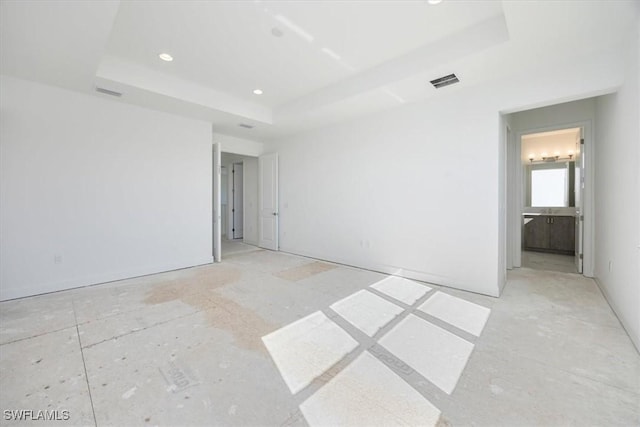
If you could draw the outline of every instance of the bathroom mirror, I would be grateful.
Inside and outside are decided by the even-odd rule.
[[[526,200],[525,202],[528,207],[575,207],[575,161],[568,161],[566,162],[560,162],[538,163],[526,165]]]

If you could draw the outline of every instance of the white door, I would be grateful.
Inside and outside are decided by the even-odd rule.
[[[584,193],[585,173],[584,169],[585,161],[583,129],[581,130],[579,138],[576,142],[575,157],[575,204],[576,208],[575,227],[576,236],[575,237],[575,263],[578,273],[583,273],[583,240],[584,218]]]
[[[269,155],[260,156],[259,163],[259,246],[263,248],[274,250],[278,250],[278,153],[268,154]]]
[[[233,203],[232,213],[233,217],[233,224],[232,231],[233,239],[239,239],[243,238],[243,224],[244,220],[243,209],[243,167],[242,163],[237,163],[233,165],[232,175],[233,183],[232,189]]]
[[[220,144],[214,143],[213,146],[213,254],[214,262],[221,262],[221,234],[222,230],[221,221],[221,157]]]

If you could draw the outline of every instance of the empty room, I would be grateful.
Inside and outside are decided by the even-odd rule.
[[[232,1],[0,0],[0,425],[113,426],[640,426],[640,2],[631,0],[515,1],[454,0]]]

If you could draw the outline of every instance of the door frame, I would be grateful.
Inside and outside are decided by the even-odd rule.
[[[583,235],[583,270],[582,274],[588,277],[593,277],[594,269],[594,169],[595,138],[593,132],[593,125],[591,120],[571,122],[550,126],[526,129],[510,134],[516,136],[506,143],[511,145],[509,151],[509,165],[507,169],[507,209],[509,217],[507,221],[508,226],[506,247],[508,252],[507,259],[511,260],[513,264],[506,267],[521,268],[522,242],[522,211],[524,204],[524,196],[522,187],[523,177],[523,169],[521,163],[521,139],[523,135],[573,128],[582,128],[582,136],[585,140],[583,156],[584,166]]]
[[[222,214],[221,196],[222,154],[223,147],[221,143],[213,143],[212,150],[212,245],[213,262],[222,262]],[[258,246],[261,233],[260,227],[261,227],[259,210],[258,206],[260,202],[262,182],[260,167],[260,159],[263,155],[257,155],[240,151],[225,150],[224,153],[235,154],[247,157],[251,157],[257,161],[257,177],[258,181],[256,206],[257,214],[257,233],[255,242],[249,242],[253,245]],[[247,191],[246,187],[247,183],[243,176],[242,188],[243,196],[243,229],[246,222],[246,197]],[[279,184],[276,177],[276,195],[278,194],[279,188]],[[279,237],[276,233],[276,244],[279,244]],[[245,173],[244,162],[237,162],[243,164],[243,174]],[[276,215],[278,212],[278,205],[276,205]],[[274,250],[280,250],[277,246]],[[279,221],[275,222],[278,226]]]

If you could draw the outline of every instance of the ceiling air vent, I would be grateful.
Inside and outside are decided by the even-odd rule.
[[[449,74],[451,75],[444,76],[430,81],[430,82],[436,89],[439,88],[453,84],[459,82],[459,80],[455,74]]]
[[[123,96],[122,95],[122,93],[99,87],[94,88],[97,92],[112,96],[119,97]]]
[[[253,126],[245,123],[240,123],[239,126],[244,128],[251,129],[255,126]]]

